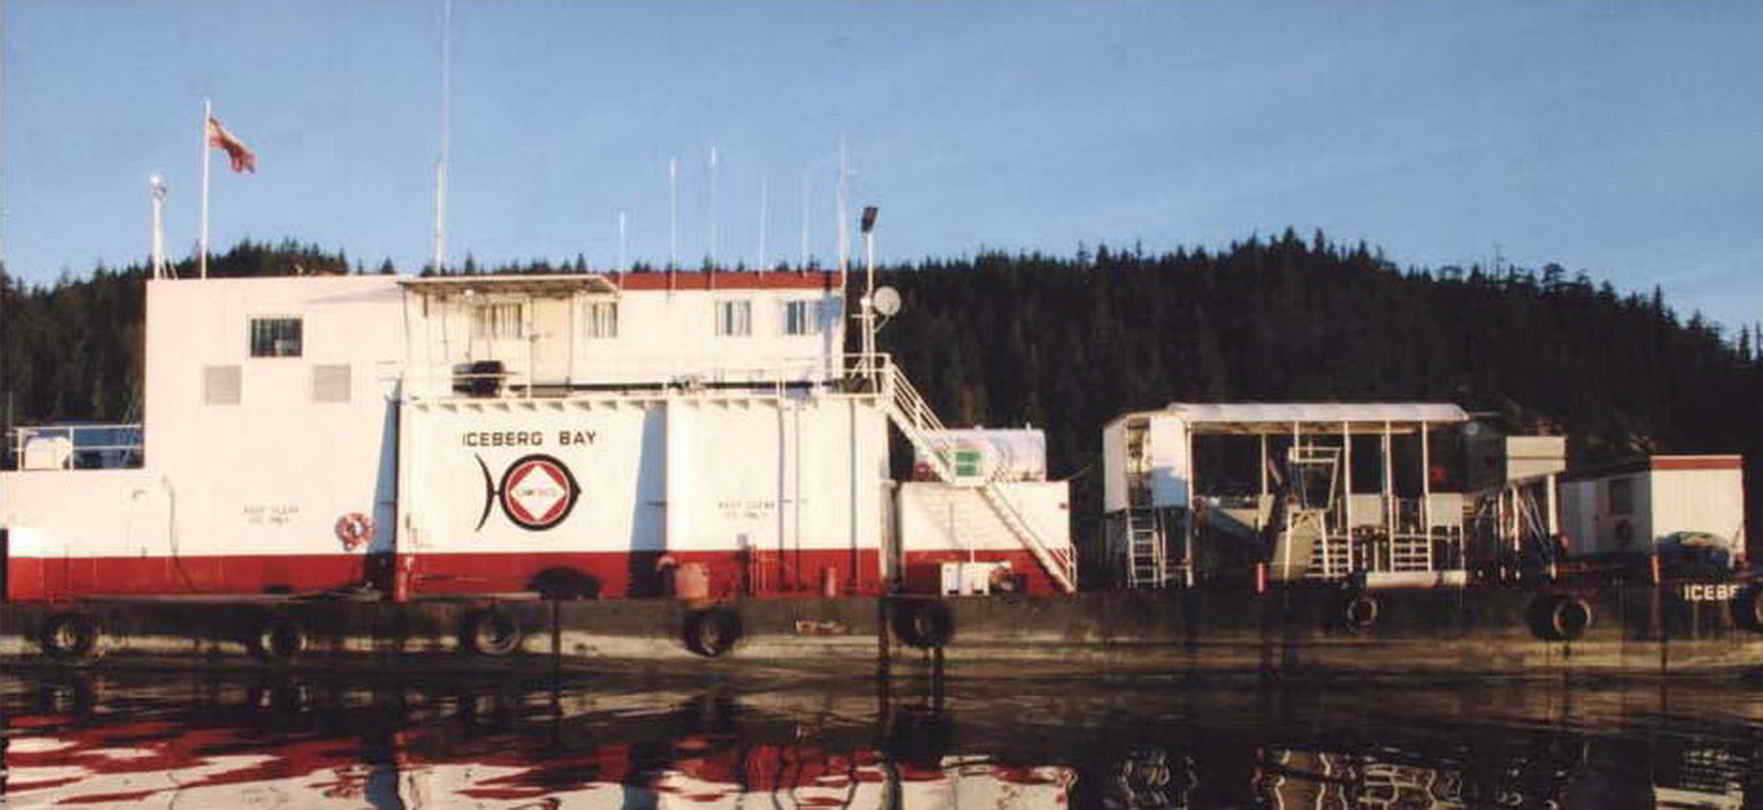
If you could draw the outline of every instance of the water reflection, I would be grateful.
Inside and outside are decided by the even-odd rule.
[[[666,681],[631,676],[557,682],[414,679],[407,677],[287,678],[191,674],[63,674],[0,674],[8,807],[126,805],[131,807],[622,808],[1130,808],[1735,808],[1759,806],[1757,744],[1763,737],[1763,696],[1741,687],[1509,683],[1427,689],[1310,684],[945,680],[924,673],[877,682],[754,677]]]

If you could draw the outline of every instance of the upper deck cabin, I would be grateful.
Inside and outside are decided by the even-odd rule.
[[[617,275],[478,276],[402,279],[410,355],[404,394],[413,398],[480,397],[554,397],[599,390],[668,386],[711,388],[814,384],[837,378],[842,371],[844,335],[843,298],[836,273],[786,272],[645,273]]]
[[[323,276],[149,281],[147,287],[145,430],[125,425],[132,446],[114,449],[108,436],[63,427],[23,428],[11,438],[20,467],[48,469],[142,465],[143,449],[200,446],[234,419],[246,419],[261,430],[283,420],[312,427],[378,413],[388,399],[409,401],[586,396],[629,390],[769,389],[820,385],[839,378],[844,370],[844,297],[837,273],[783,271],[407,277],[385,276]],[[101,438],[104,454],[89,450]]]

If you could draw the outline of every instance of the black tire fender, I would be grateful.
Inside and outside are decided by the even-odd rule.
[[[893,626],[896,636],[903,642],[916,648],[929,649],[945,646],[954,636],[955,626],[952,613],[944,601],[933,599],[914,599],[897,601],[893,614]]]
[[[693,653],[712,658],[719,657],[733,648],[743,635],[743,626],[738,613],[725,608],[690,611],[685,618],[682,630],[686,645]]]
[[[70,612],[54,614],[44,623],[39,639],[43,651],[51,657],[64,660],[77,660],[91,656],[96,650],[99,633],[99,626],[97,620],[87,614]]]
[[[252,644],[254,654],[267,661],[290,661],[304,652],[307,646],[307,635],[303,626],[294,618],[279,614],[269,614],[259,623]]]
[[[1370,630],[1377,624],[1380,614],[1380,604],[1376,597],[1366,593],[1357,593],[1349,596],[1343,604],[1341,615],[1345,627],[1351,630],[1360,631]]]
[[[1533,635],[1540,639],[1554,641],[1571,641],[1580,638],[1593,623],[1594,615],[1589,604],[1578,596],[1557,594],[1539,597],[1533,601],[1530,612],[1529,622]]]
[[[507,655],[519,649],[523,639],[522,630],[516,617],[507,611],[494,607],[475,610],[468,613],[464,620],[461,633],[461,644],[475,654],[487,657],[498,657]]]

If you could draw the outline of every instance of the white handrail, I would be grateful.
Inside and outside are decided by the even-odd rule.
[[[871,357],[864,368],[878,374],[882,382],[884,400],[897,425],[912,443],[927,454],[942,480],[953,482],[956,478],[948,440],[932,440],[928,434],[939,434],[947,430],[922,396],[910,383],[898,366],[886,362],[882,355],[883,364],[877,367]],[[1070,549],[1049,547],[1041,538],[996,480],[988,477],[977,487],[984,499],[1032,554],[1063,591],[1076,591],[1076,562]]]

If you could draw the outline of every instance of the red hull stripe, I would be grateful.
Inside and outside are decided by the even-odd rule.
[[[393,567],[360,555],[329,554],[321,555],[247,555],[171,558],[12,558],[7,561],[7,598],[23,601],[57,600],[92,595],[229,595],[314,591],[383,578]],[[640,553],[420,554],[409,560],[414,594],[468,594],[538,590],[543,585],[560,585],[584,597],[617,598],[666,595],[670,580],[660,552]],[[878,555],[874,549],[788,552],[669,552],[664,556],[675,565],[699,564],[707,569],[712,597],[816,596],[822,593],[829,569],[836,593],[874,595],[882,591]],[[905,562],[905,587],[913,593],[936,593],[940,587],[941,563],[969,561],[968,551],[908,552]],[[1028,552],[979,552],[971,558],[981,561],[1009,561],[1014,574],[1023,575],[1027,593],[1056,594],[1056,586]]]

